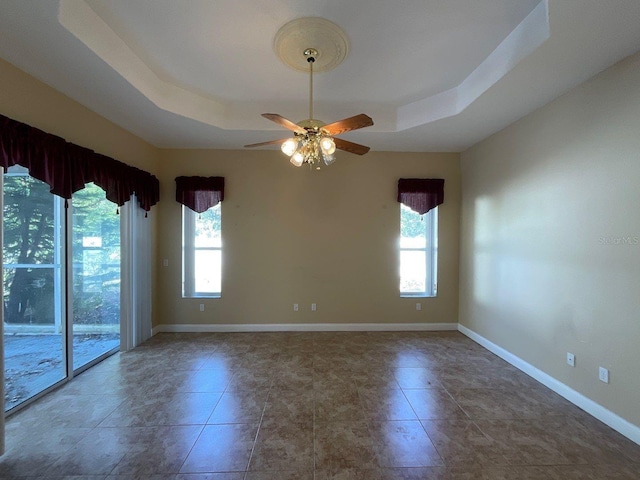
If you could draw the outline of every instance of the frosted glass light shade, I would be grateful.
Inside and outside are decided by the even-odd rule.
[[[336,148],[335,144],[332,138],[328,137],[323,137],[320,142],[320,146],[323,153],[327,155],[331,155],[335,152]]]
[[[281,150],[284,154],[288,156],[292,156],[295,152],[298,147],[298,142],[294,138],[290,138],[283,142],[281,146]]]
[[[291,157],[290,162],[294,165],[298,167],[300,167],[302,164],[304,160],[304,156],[299,152],[295,152]]]
[[[325,164],[326,165],[328,166],[335,162],[335,155],[333,154],[328,154],[323,152],[322,157]]]

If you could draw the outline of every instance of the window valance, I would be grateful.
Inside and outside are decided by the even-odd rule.
[[[175,178],[176,184],[176,200],[194,211],[198,213],[202,213],[224,200],[224,177],[220,177],[180,176]]]
[[[443,203],[444,199],[444,179],[433,179],[401,178],[398,182],[398,194],[397,201],[402,204],[422,215],[430,210]]]
[[[85,184],[93,182],[106,192],[106,198],[121,206],[135,193],[141,208],[147,211],[159,201],[159,180],[149,173],[88,149],[66,141],[59,137],[1,115],[0,116],[0,164],[6,172],[9,167],[17,164],[29,168],[29,175],[48,184],[52,193],[66,199],[71,199],[73,193],[84,188]]]

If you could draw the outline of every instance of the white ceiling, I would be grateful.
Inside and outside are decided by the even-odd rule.
[[[461,151],[539,107],[640,48],[640,0],[402,0],[398,2],[368,0],[0,0],[0,56],[20,68],[156,146],[183,148],[240,148],[245,144],[286,137],[287,132],[259,116],[264,112],[274,112],[296,121],[307,118],[308,76],[281,63],[273,49],[273,37],[281,26],[297,17],[320,16],[343,28],[350,42],[348,57],[335,70],[315,75],[315,116],[328,123],[363,112],[373,117],[375,126],[347,134],[343,137],[383,151]]]

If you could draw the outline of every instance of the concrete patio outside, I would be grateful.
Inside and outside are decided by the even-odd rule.
[[[64,378],[66,369],[63,353],[63,336],[59,334],[47,333],[41,328],[19,328],[5,324],[4,344],[5,354],[5,411],[10,409]],[[95,328],[84,328],[73,335],[73,344],[74,366],[80,366],[119,346],[119,325],[108,326],[92,326]],[[51,325],[47,330],[52,331]]]

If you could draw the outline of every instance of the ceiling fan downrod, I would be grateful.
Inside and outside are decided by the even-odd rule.
[[[318,51],[313,48],[308,48],[303,52],[309,64],[310,77],[309,88],[309,120],[313,119],[313,65],[318,55]]]

